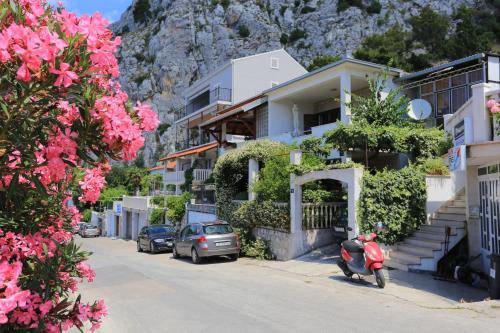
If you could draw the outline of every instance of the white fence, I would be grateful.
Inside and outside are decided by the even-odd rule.
[[[319,204],[311,203],[302,203],[302,213],[303,217],[302,219],[303,229],[307,230],[314,229],[329,229],[346,222],[348,220],[342,221],[344,215],[347,210],[347,203],[343,202],[336,202],[332,203],[323,203]]]
[[[194,169],[193,172],[193,179],[196,181],[204,181],[211,177],[212,171],[212,169]]]

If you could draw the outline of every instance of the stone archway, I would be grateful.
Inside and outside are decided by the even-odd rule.
[[[302,231],[302,186],[306,183],[317,180],[330,179],[340,181],[347,184],[348,198],[348,226],[353,230],[348,232],[348,237],[352,238],[359,233],[359,229],[357,221],[357,203],[359,199],[361,190],[360,182],[363,174],[363,170],[359,168],[352,168],[348,169],[337,169],[317,171],[311,172],[301,176],[294,175],[292,174],[290,178],[290,202],[291,224],[290,229],[292,233],[296,233]]]

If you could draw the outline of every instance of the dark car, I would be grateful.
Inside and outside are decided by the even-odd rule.
[[[195,223],[186,226],[175,239],[173,250],[172,248],[173,257],[178,258],[181,256],[191,256],[193,263],[197,264],[201,262],[203,258],[215,256],[228,256],[233,260],[237,260],[240,250],[240,243],[238,235],[234,231],[232,227],[227,223],[222,221]]]
[[[138,236],[137,245],[137,251],[140,252],[145,251],[149,251],[152,253],[158,253],[156,252],[171,250],[173,246],[173,241],[175,237],[176,231],[175,227],[168,225],[151,225],[142,228]]]

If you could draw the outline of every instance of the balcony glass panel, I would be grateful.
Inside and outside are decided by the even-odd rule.
[[[464,86],[462,87],[456,88],[452,90],[451,101],[452,99],[452,113],[455,113],[467,100],[467,88],[468,87]]]

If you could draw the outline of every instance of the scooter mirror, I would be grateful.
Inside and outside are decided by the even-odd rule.
[[[348,232],[349,231],[353,231],[354,230],[350,227],[347,227]]]

